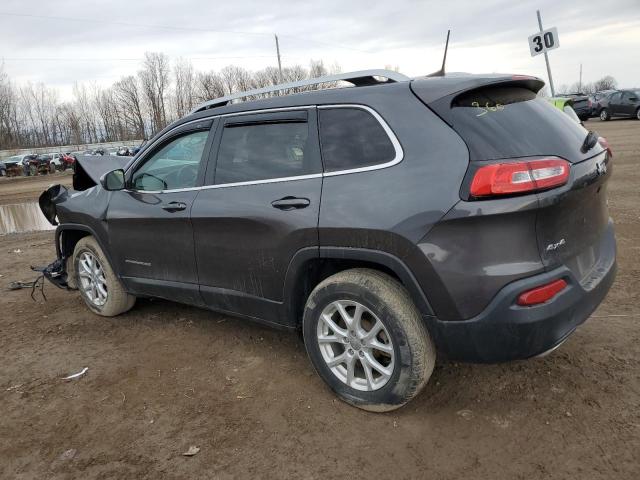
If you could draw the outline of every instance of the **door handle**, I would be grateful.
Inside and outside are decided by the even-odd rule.
[[[186,209],[187,208],[187,204],[183,202],[177,202],[175,201],[162,205],[162,209],[169,212],[173,212],[182,211]]]
[[[300,209],[305,208],[309,206],[311,202],[308,198],[302,198],[290,196],[286,196],[286,197],[276,200],[271,203],[273,207],[282,210],[287,211],[295,209]]]

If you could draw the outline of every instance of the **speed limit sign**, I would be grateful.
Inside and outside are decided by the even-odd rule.
[[[556,26],[554,27],[534,34],[528,37],[531,56],[534,57],[549,50],[555,49],[559,47],[559,39]]]

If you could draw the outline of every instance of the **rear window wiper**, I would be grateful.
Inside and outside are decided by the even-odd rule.
[[[591,149],[598,143],[598,139],[599,137],[598,133],[593,131],[589,131],[582,145],[581,150],[582,153],[586,153]]]

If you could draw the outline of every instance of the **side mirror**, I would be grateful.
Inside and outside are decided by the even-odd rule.
[[[123,169],[116,169],[105,174],[100,178],[100,182],[103,188],[108,191],[114,191],[123,190],[125,187],[125,174]]]

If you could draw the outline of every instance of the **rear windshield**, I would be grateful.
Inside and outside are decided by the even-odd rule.
[[[580,161],[586,157],[579,151],[587,134],[586,130],[563,112],[527,88],[508,86],[488,86],[463,93],[454,98],[451,102],[437,102],[431,106],[446,121],[454,128],[467,144],[471,160],[487,160],[542,155],[556,155],[572,161]]]

